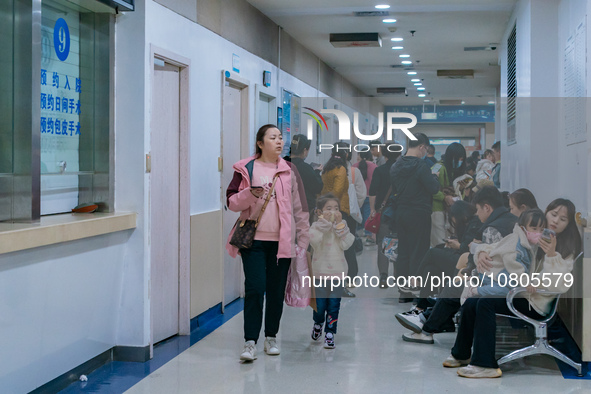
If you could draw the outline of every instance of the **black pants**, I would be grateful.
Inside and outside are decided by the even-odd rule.
[[[240,253],[242,257],[245,280],[244,323],[244,337],[246,341],[253,340],[257,342],[262,325],[264,298],[266,293],[265,316],[265,337],[275,337],[278,331],[283,308],[284,299],[287,276],[291,260],[287,258],[277,259],[278,242],[268,241],[254,241],[250,249],[241,249]]]
[[[403,276],[407,278],[411,275],[416,275],[420,263],[423,259],[430,246],[431,213],[423,210],[419,210],[406,207],[400,207],[396,210],[395,219],[399,243],[398,246],[398,258],[395,264],[396,276]]]
[[[461,304],[459,299],[438,299],[435,305],[432,309],[428,309],[424,314],[427,319],[426,323],[423,326],[423,332],[430,334],[444,332],[446,328],[455,326],[453,318],[460,308]]]
[[[423,286],[421,289],[417,307],[424,309],[429,306],[428,302],[426,298],[434,293],[431,289],[431,280],[427,280],[427,276],[440,276],[445,275],[450,277],[454,276],[455,267],[460,256],[456,250],[437,246],[428,250],[420,264],[416,275],[423,277]]]
[[[345,258],[347,262],[348,267],[348,271],[347,275],[353,279],[358,273],[358,264],[355,249],[353,245],[344,252]],[[343,212],[342,211],[343,220],[345,220],[349,229],[351,234],[355,235],[356,228],[357,222],[349,215]]]
[[[457,360],[468,360],[471,356],[471,364],[476,366],[488,368],[498,368],[498,364],[495,356],[496,336],[496,318],[495,313],[507,314],[512,315],[507,306],[505,297],[500,298],[468,298],[462,307],[462,311],[459,329],[454,346],[451,353]],[[529,302],[524,298],[514,298],[514,304],[516,309],[529,317],[536,319],[542,319],[542,317],[530,307]]]

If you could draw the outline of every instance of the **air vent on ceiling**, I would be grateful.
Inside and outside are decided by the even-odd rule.
[[[365,11],[361,12],[354,12],[354,16],[359,17],[378,17],[389,16],[389,12],[387,11]]]
[[[439,102],[440,105],[462,105],[463,101],[464,100],[446,99],[440,99]]]
[[[392,68],[398,68],[400,69],[405,68],[405,65],[394,64],[394,65],[389,66]]]
[[[395,27],[388,27],[389,32],[393,33],[397,31],[397,28]]]
[[[335,48],[358,47],[382,47],[382,42],[381,38],[378,33],[331,33],[329,38],[330,42]]]
[[[474,77],[474,70],[470,69],[465,69],[461,70],[437,70],[437,78],[458,79],[473,79]]]
[[[382,88],[377,88],[377,93],[380,94],[389,94],[402,95],[406,95],[407,91],[405,87],[380,87]]]

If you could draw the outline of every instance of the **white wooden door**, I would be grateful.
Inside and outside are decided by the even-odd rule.
[[[241,127],[242,122],[241,115],[242,110],[241,105],[241,89],[234,86],[226,84],[223,89],[223,105],[222,134],[223,180],[222,184],[224,195],[223,228],[223,240],[226,241],[231,230],[240,215],[227,209],[225,197],[225,192],[232,179],[234,173],[233,164],[240,160]],[[235,300],[241,296],[241,290],[243,286],[242,265],[240,257],[232,258],[228,253],[224,253],[224,306]]]
[[[165,63],[164,67],[155,65],[152,98],[150,195],[151,235],[151,306],[153,337],[154,344],[179,333],[179,179],[180,91],[179,68]]]

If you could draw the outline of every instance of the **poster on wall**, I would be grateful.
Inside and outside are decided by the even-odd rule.
[[[44,3],[42,10],[41,43],[41,52],[40,106],[41,112],[40,127],[41,195],[41,215],[45,214],[70,211],[78,202],[79,142],[82,131],[80,124],[81,104],[80,96],[83,88],[80,76],[80,33],[79,13],[68,8],[66,13]]]
[[[283,115],[282,126],[281,131],[285,142],[284,149],[281,156],[285,156],[289,154],[290,147],[291,143],[291,106],[292,98],[293,94],[286,90],[282,90],[282,101],[283,109],[282,111]]]
[[[586,119],[585,114],[586,98],[586,23],[584,18],[573,34],[567,40],[564,51],[564,60],[563,87],[564,91],[563,108],[564,130],[565,134],[566,144],[570,145],[586,141]]]
[[[277,127],[281,132],[282,130],[283,117],[282,114],[282,107],[277,107]]]

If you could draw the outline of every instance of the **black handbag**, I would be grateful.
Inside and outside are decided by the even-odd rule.
[[[257,226],[266,208],[274,189],[275,183],[277,179],[278,175],[275,175],[272,185],[268,193],[264,204],[256,220],[250,219],[242,221],[238,219],[235,225],[235,230],[230,241],[230,245],[234,246],[239,249],[247,249],[251,247],[254,241]]]

